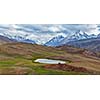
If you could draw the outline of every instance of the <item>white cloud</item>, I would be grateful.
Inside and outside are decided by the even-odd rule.
[[[66,29],[69,33],[78,31],[79,30],[84,31],[82,32],[87,32],[89,34],[98,34],[99,33],[98,29],[98,25],[94,24],[65,24],[67,25],[62,25],[65,29],[66,27]]]
[[[54,26],[55,27],[51,26],[53,27],[48,28],[49,30],[55,32],[60,31],[60,29],[58,27]]]

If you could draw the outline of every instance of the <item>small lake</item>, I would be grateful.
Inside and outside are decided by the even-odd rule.
[[[65,64],[67,62],[59,60],[46,59],[36,59],[34,62],[42,63],[47,64],[59,64],[57,63]]]

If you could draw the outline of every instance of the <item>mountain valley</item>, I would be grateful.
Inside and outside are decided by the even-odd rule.
[[[15,25],[1,25],[0,28],[0,74],[3,75],[53,75],[96,75],[100,74],[100,35],[99,31],[92,32],[94,28],[93,29],[93,25],[85,25],[74,25],[35,25],[17,24]],[[63,64],[60,63],[56,64],[51,64],[35,62],[35,60],[39,60],[37,59],[49,59],[49,61],[55,60],[61,61],[66,63]],[[88,29],[92,29],[91,33]],[[98,26],[94,25],[94,26],[98,28]]]

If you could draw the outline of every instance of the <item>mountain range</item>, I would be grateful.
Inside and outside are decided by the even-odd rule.
[[[64,45],[71,45],[77,47],[84,48],[96,51],[100,51],[99,43],[100,37],[99,39],[100,35],[99,31],[98,26],[99,28],[99,25],[95,26],[98,28],[97,29],[94,28],[93,26],[91,27],[88,25],[87,24],[85,28],[85,24],[83,27],[78,27],[83,25],[80,25],[50,25],[52,24],[44,25],[38,25],[22,24],[16,24],[14,25],[0,25],[0,41],[4,41],[1,39],[4,39],[9,42],[14,41],[28,43],[37,44],[47,46],[52,46],[54,47]],[[98,29],[98,33],[97,31],[87,31],[88,30],[92,29],[91,30],[95,29],[96,30],[97,30]],[[82,30],[83,29],[85,30]],[[83,42],[84,41],[86,42]]]
[[[61,45],[69,43],[68,42],[80,40],[87,39],[88,39],[92,38],[90,39],[99,37],[99,35],[92,34],[88,35],[88,34],[79,30],[79,31],[76,32],[72,34],[68,34],[66,37],[60,36],[55,37],[46,43],[47,46],[58,46]],[[62,39],[62,37],[63,37],[63,38]],[[55,45],[55,44],[56,44],[57,45]]]
[[[71,42],[66,43],[66,45],[69,45],[80,48],[84,48],[92,51],[99,52],[100,52],[100,37],[96,38],[91,38],[93,39],[89,38],[91,39],[86,39],[74,41],[69,41]]]

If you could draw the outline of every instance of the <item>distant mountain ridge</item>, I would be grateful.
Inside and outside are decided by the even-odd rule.
[[[70,45],[75,47],[88,49],[89,50],[97,52],[100,52],[100,38],[98,36],[97,38],[85,39],[81,40],[73,41],[66,43],[66,45]]]
[[[54,38],[50,40],[50,41],[45,44],[48,46],[56,46],[54,47],[59,46],[67,45],[80,48],[86,49],[96,52],[100,52],[100,34],[96,35],[93,34],[89,35],[84,32],[78,31],[80,32],[77,32],[72,35],[68,36],[64,38],[56,38],[59,40],[57,40]],[[59,41],[61,42],[58,42]]]
[[[0,36],[0,44],[8,43],[17,42],[15,40],[7,38],[8,37]]]
[[[58,36],[57,36],[53,38],[49,41],[46,43],[44,44],[47,46],[58,46],[60,43],[64,38],[64,36],[60,35]]]
[[[99,36],[93,34],[89,35],[86,33],[79,30],[79,31],[76,32],[72,34],[67,35],[66,37],[60,36],[60,37],[55,37],[51,39],[51,40],[46,43],[47,46],[58,46],[63,45],[71,41],[75,41],[85,39],[95,38]],[[59,38],[62,37],[64,38]]]
[[[9,42],[22,42],[35,44],[35,42],[33,40],[25,39],[19,36],[15,36],[14,38],[10,38],[9,36],[5,37],[7,36],[0,35],[0,43],[2,43],[6,42],[4,43]]]

